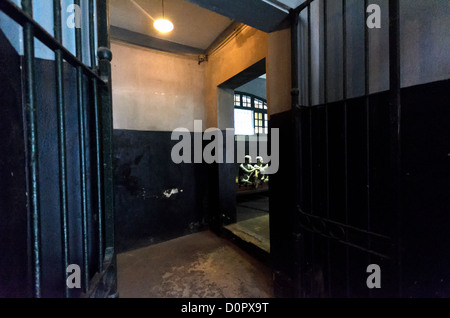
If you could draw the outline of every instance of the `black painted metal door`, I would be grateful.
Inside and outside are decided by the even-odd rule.
[[[53,0],[53,35],[49,34],[33,17],[33,0],[23,0],[20,5],[8,0],[1,0],[0,7],[11,25],[21,25],[23,40],[23,55],[18,57],[23,87],[13,87],[13,91],[19,90],[23,98],[20,105],[10,105],[23,108],[23,140],[15,142],[24,145],[24,174],[26,218],[21,224],[26,224],[26,233],[21,231],[24,227],[15,229],[19,236],[27,238],[26,257],[16,257],[19,263],[7,265],[1,269],[2,278],[10,276],[0,288],[0,294],[7,296],[46,297],[117,297],[116,266],[116,257],[114,249],[114,231],[112,161],[112,137],[111,52],[109,48],[109,37],[108,0],[74,1],[74,15],[88,12],[84,19],[77,15],[74,20],[81,23],[71,30],[64,16],[66,8],[62,7],[63,1]],[[54,53],[52,60],[36,58],[35,45],[43,45]],[[63,44],[63,35],[73,31],[75,42],[75,54],[71,53]],[[11,56],[2,56],[2,62],[14,64],[16,59]],[[3,210],[1,215],[4,220],[16,217]],[[15,273],[14,266],[25,269],[24,273]],[[13,73],[4,73],[5,78],[15,78]],[[21,36],[20,31],[12,34],[12,38]],[[14,250],[13,245],[5,250]],[[90,61],[86,61],[87,50]]]
[[[271,127],[280,129],[280,171],[271,178],[271,251],[273,259],[276,294],[282,297],[448,297],[450,293],[449,211],[450,207],[449,105],[448,52],[441,54],[450,45],[447,18],[450,8],[447,3],[438,1],[402,1],[317,0],[307,1],[292,13],[292,111],[271,116]],[[430,29],[439,30],[433,34]]]
[[[294,156],[298,161],[298,180],[294,216],[294,247],[298,252],[294,258],[295,295],[306,297],[340,297],[399,296],[399,290],[398,217],[400,212],[398,208],[399,130],[400,89],[399,66],[399,1],[389,1],[389,9],[382,12],[389,15],[389,25],[385,25],[384,34],[389,34],[389,64],[390,76],[384,80],[389,82],[388,91],[376,94],[370,92],[370,79],[372,70],[370,66],[369,29],[365,22],[369,2],[326,1],[310,3],[293,14],[293,33],[299,44],[297,56],[302,57],[298,71],[300,96],[293,98],[295,140],[298,144]],[[323,90],[323,103],[314,104],[313,63],[313,25],[323,18],[323,33],[315,37],[323,47],[322,65],[323,69],[323,85],[317,85],[318,91]],[[350,79],[353,64],[357,64],[355,56],[348,58],[349,53],[363,56],[363,83],[361,91],[351,96],[351,90],[355,90],[356,75]],[[383,289],[376,289],[367,282],[373,265],[381,269],[383,274]],[[351,33],[361,32],[362,41],[357,44],[357,36]]]

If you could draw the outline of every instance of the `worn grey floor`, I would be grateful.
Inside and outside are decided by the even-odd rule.
[[[248,195],[239,197],[237,203],[237,223],[226,226],[224,227],[240,238],[245,241],[253,244],[270,254],[270,239],[269,216],[269,200],[268,195],[256,194],[254,195]]]
[[[119,297],[124,298],[273,298],[272,270],[246,253],[230,242],[208,231],[179,238],[163,243],[124,253],[118,255],[118,283]]]
[[[269,218],[269,214],[267,214],[262,216],[242,221],[224,227],[245,241],[253,244],[265,251],[270,253],[270,239]]]
[[[236,206],[237,208],[237,222],[248,220],[249,219],[267,215],[269,212],[269,198],[267,195],[259,194],[251,195],[242,196],[238,197]]]

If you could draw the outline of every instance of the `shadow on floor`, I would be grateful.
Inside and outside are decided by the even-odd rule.
[[[267,215],[269,212],[269,198],[267,194],[256,194],[252,195],[238,196],[237,199],[236,209],[237,215],[237,222],[244,221],[249,219]]]
[[[249,255],[228,240],[219,237],[213,233],[207,231],[187,236],[118,255],[118,289],[120,298],[273,298],[272,272],[270,268]]]

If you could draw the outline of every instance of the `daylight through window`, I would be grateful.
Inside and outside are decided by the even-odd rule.
[[[235,135],[245,135],[268,134],[268,123],[267,104],[266,100],[260,98],[247,93],[235,92],[234,99],[235,130]]]

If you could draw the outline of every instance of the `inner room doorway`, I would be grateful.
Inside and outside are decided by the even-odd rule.
[[[235,215],[225,217],[223,221],[223,231],[228,235],[247,246],[254,248],[265,255],[270,254],[269,200],[269,176],[264,175],[264,170],[267,160],[261,150],[263,143],[267,148],[268,138],[268,130],[267,95],[265,65],[265,59],[239,74],[219,87],[234,97],[223,99],[219,103],[219,115],[226,113],[229,117],[232,113],[235,135],[235,147],[236,163],[232,169],[227,169],[228,173],[233,174],[233,178],[223,178],[233,183],[235,206]],[[244,168],[249,168],[248,172],[241,170],[241,163],[239,159],[238,143],[245,151],[245,155],[249,157],[249,161],[243,164]],[[227,111],[221,112],[220,107],[228,107]]]

